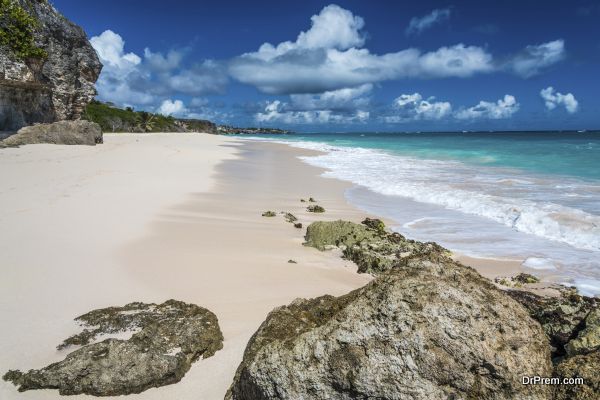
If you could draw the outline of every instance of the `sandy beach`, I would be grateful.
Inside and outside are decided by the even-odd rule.
[[[105,134],[105,144],[93,147],[79,146],[32,145],[0,151],[0,246],[4,268],[0,291],[0,323],[3,327],[0,354],[0,370],[39,368],[63,358],[67,353],[54,348],[77,330],[72,318],[99,307],[123,305],[132,301],[161,302],[171,298],[204,306],[216,314],[225,338],[224,348],[211,358],[195,363],[181,382],[129,397],[148,399],[223,399],[248,340],[272,309],[300,297],[343,294],[368,282],[372,277],[355,273],[356,267],[331,252],[322,252],[302,246],[304,229],[296,229],[279,215],[273,219],[260,216],[264,210],[288,211],[296,215],[305,226],[315,220],[349,219],[357,222],[367,215],[347,204],[343,194],[350,184],[320,177],[322,170],[306,165],[296,157],[311,152],[273,143],[256,142],[203,134]],[[18,393],[12,383],[0,382],[0,399],[59,399],[58,391],[47,390]],[[488,277],[518,271],[518,264],[465,259]],[[323,214],[309,214],[300,199],[313,196],[327,211]]]
[[[354,273],[355,268],[334,255],[301,246],[303,233],[279,217],[266,219],[260,215],[266,209],[293,211],[304,224],[316,218],[305,213],[301,197],[315,196],[328,211],[322,219],[346,218],[359,219],[364,215],[346,205],[342,196],[345,183],[315,177],[319,171],[302,164],[285,145],[241,144],[237,140],[205,134],[179,134],[105,135],[105,144],[96,147],[39,145],[0,150],[0,225],[0,244],[5,274],[1,282],[0,323],[3,327],[0,355],[0,370],[38,368],[62,359],[67,352],[54,350],[61,341],[77,331],[73,318],[92,309],[136,301],[159,302],[172,298],[205,306],[217,315],[225,338],[224,349],[209,359],[197,362],[181,382],[131,396],[147,399],[181,398],[222,399],[249,339],[269,311],[298,297],[315,297],[326,293],[340,295],[365,284],[371,277]],[[48,399],[60,397],[55,389],[18,393],[12,383],[0,382],[0,399]],[[273,151],[261,152],[258,147],[273,147]]]

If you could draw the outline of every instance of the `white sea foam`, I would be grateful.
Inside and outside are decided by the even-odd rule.
[[[488,218],[520,231],[548,239],[563,242],[580,249],[600,251],[600,216],[583,211],[576,208],[544,200],[558,194],[552,193],[555,183],[533,178],[519,178],[505,175],[518,175],[518,171],[495,168],[480,169],[455,161],[417,159],[369,149],[331,146],[326,144],[313,142],[285,142],[294,146],[327,152],[318,156],[301,157],[310,164],[328,169],[323,175],[352,182],[382,194],[407,197],[420,202],[440,205],[450,209]],[[582,183],[574,182],[569,185],[569,192],[557,195],[573,199],[572,192],[580,186],[587,190],[600,191],[600,187]]]
[[[532,269],[541,270],[556,270],[557,268],[555,264],[552,260],[544,258],[534,257],[529,257],[521,264],[524,266]]]
[[[580,293],[587,296],[596,296],[600,295],[600,280],[593,279],[575,278],[572,283],[564,283],[568,285],[573,285],[577,287]]]
[[[522,260],[526,268],[551,270],[590,294],[600,293],[600,271],[600,187],[597,183],[565,177],[542,176],[508,168],[476,167],[458,161],[419,159],[372,149],[335,146],[314,142],[280,141],[286,144],[301,148],[322,151],[322,155],[301,157],[305,162],[325,169],[324,176],[350,181],[358,185],[352,196],[353,202],[365,210],[398,221],[399,230],[418,240],[433,240],[466,255]],[[373,193],[357,196],[357,193]]]

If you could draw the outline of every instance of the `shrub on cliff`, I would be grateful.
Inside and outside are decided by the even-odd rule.
[[[38,21],[34,17],[30,15],[18,4],[12,0],[0,0],[0,45],[6,46],[10,48],[17,58],[24,60],[32,58],[38,58],[45,59],[48,55],[46,51],[40,47],[36,46],[33,34],[38,25]]]

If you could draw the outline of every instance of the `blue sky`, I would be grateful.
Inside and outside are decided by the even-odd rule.
[[[285,127],[301,131],[385,130],[389,131],[561,129],[600,129],[600,3],[596,1],[465,1],[457,2],[339,1],[334,3],[318,1],[201,2],[183,1],[119,1],[85,2],[70,0],[53,0],[57,9],[85,29],[105,66],[97,85],[100,100],[180,117],[203,118],[232,125]]]

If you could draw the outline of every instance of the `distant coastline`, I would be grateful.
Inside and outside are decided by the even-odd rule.
[[[211,121],[200,119],[180,118],[144,111],[137,111],[131,107],[121,108],[110,102],[102,102],[95,100],[88,104],[82,117],[86,120],[99,124],[104,133],[139,133],[162,132],[200,132],[212,134],[288,134],[292,131],[268,127],[237,127],[226,125],[218,125]]]

